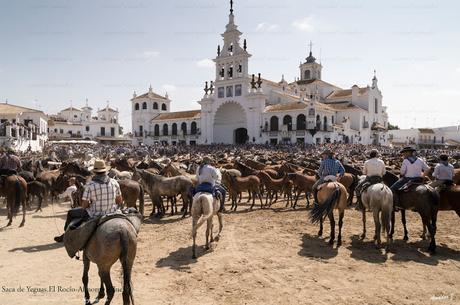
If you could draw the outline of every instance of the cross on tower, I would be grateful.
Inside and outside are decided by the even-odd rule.
[[[311,54],[312,52],[312,50],[313,44],[311,40],[309,44],[310,52]]]
[[[231,5],[230,13],[233,14],[233,0],[230,0],[230,7]]]

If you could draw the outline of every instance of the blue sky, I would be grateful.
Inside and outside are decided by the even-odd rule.
[[[203,96],[204,81],[213,79],[214,71],[208,60],[215,57],[217,45],[222,43],[221,35],[228,20],[229,0],[172,0],[166,1],[110,0],[28,0],[0,0],[0,101],[8,99],[10,103],[39,108],[48,113],[54,113],[68,105],[83,106],[87,97],[92,108],[104,107],[109,100],[110,105],[120,110],[122,124],[130,131],[130,101],[133,91],[145,93],[150,83],[156,92],[164,94],[167,90],[173,100],[172,109],[176,111],[200,107],[196,102]],[[458,1],[412,0],[376,1],[299,0],[235,0],[236,22],[248,42],[248,50],[253,56],[250,61],[250,71],[278,82],[283,73],[288,81],[293,81],[299,74],[298,65],[308,54],[307,44],[311,39],[314,44],[314,55],[322,60],[324,80],[346,88],[356,84],[363,86],[369,84],[376,68],[385,104],[389,108],[390,122],[405,127],[438,126],[459,124],[460,96],[460,25]]]

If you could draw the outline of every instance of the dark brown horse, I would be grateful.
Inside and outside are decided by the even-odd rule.
[[[26,209],[27,193],[27,184],[25,180],[21,177],[17,175],[12,175],[3,179],[3,186],[0,186],[0,195],[6,197],[7,202],[8,218],[9,222],[8,222],[7,226],[11,226],[13,217],[17,214],[22,203],[23,218],[20,227],[24,226],[25,222]]]
[[[144,188],[139,182],[131,180],[121,180],[117,183],[119,183],[123,199],[124,204],[129,208],[130,207],[136,208],[144,216]],[[136,203],[139,198],[139,209]]]

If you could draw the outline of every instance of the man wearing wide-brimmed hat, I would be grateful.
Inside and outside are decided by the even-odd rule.
[[[72,209],[68,212],[64,230],[64,232],[71,223],[71,222],[80,220],[81,222],[90,218],[103,216],[107,214],[114,213],[122,203],[121,191],[118,182],[107,175],[108,170],[110,169],[103,160],[95,160],[93,171],[94,175],[91,182],[86,185],[83,192],[81,204],[81,208]],[[55,237],[56,242],[63,242],[63,235]]]
[[[395,205],[399,205],[399,197],[397,191],[403,186],[410,181],[423,181],[424,172],[428,171],[429,169],[428,165],[421,159],[416,156],[416,148],[410,147],[404,147],[400,152],[404,157],[400,172],[400,179],[391,186],[391,188],[394,194],[394,199]]]
[[[318,190],[318,186],[327,181],[336,181],[338,177],[342,177],[345,173],[345,169],[340,161],[334,158],[334,153],[331,149],[326,149],[321,153],[322,159],[320,166],[318,170],[318,175],[320,179],[315,183],[312,190],[314,197],[316,203],[318,203],[317,194]]]

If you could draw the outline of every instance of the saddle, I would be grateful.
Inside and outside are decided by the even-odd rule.
[[[318,191],[321,190],[322,187],[326,184],[330,182],[337,182],[337,177],[335,176],[330,175],[325,177],[324,177],[322,181],[318,186],[317,189]]]
[[[436,187],[436,190],[439,192],[445,191],[454,186],[455,186],[455,183],[452,181],[446,181],[444,182],[440,185]]]
[[[412,180],[406,183],[401,187],[397,190],[400,191],[405,192],[405,193],[409,192],[413,189],[418,186],[423,185],[425,184],[423,180],[423,178],[418,178],[413,180]]]
[[[133,227],[138,234],[141,224],[141,215],[135,208],[130,208],[124,210],[102,216],[89,219],[80,219],[70,224],[64,235],[64,245],[68,255],[71,258],[75,257],[77,252],[84,249],[87,243],[100,225],[112,219],[119,218],[126,219]]]
[[[382,183],[383,181],[382,177],[378,176],[369,176],[371,177],[367,177],[362,184],[357,187],[357,193],[361,194],[366,191],[369,187],[375,184]]]

